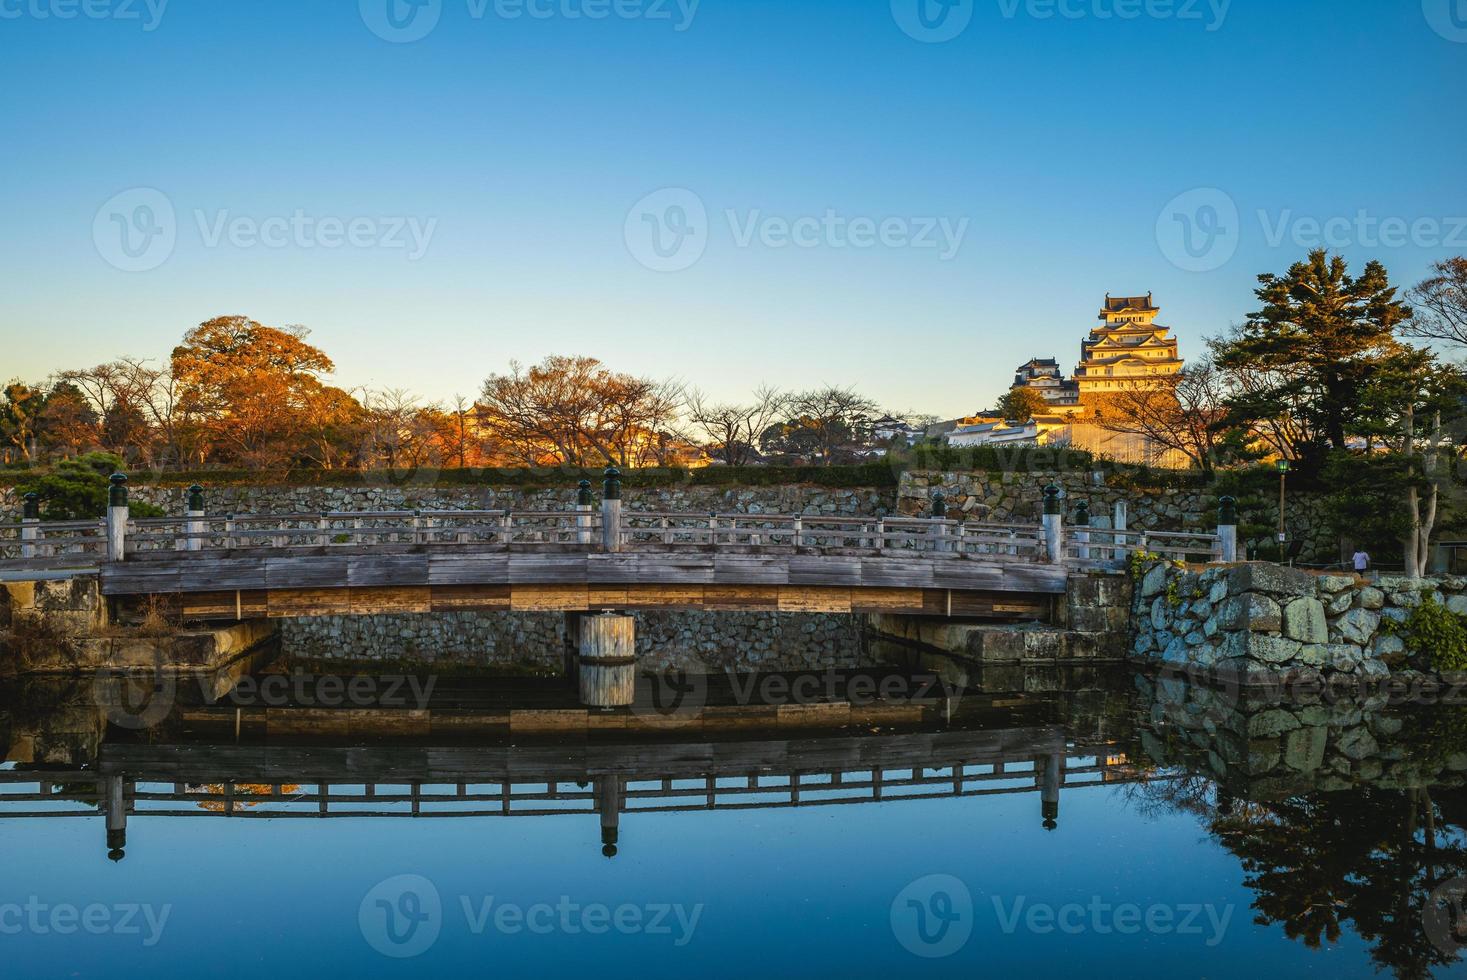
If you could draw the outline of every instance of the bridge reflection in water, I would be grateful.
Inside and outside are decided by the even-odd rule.
[[[266,744],[247,744],[166,724],[145,735],[109,728],[91,751],[84,749],[62,767],[10,763],[0,771],[0,819],[105,818],[108,857],[123,859],[129,821],[159,817],[217,817],[242,819],[596,817],[604,855],[614,857],[621,842],[623,818],[634,814],[828,806],[1029,793],[1039,796],[1036,816],[1050,830],[1058,824],[1062,791],[1155,777],[1131,766],[1114,741],[1091,730],[1077,737],[1068,726],[1044,720],[1055,716],[1051,697],[1009,697],[998,710],[993,699],[980,697],[948,724],[905,726],[906,730],[843,727],[828,730],[770,731],[767,706],[749,708],[749,729],[735,724],[715,734],[699,728],[640,736],[618,733],[610,737],[516,736],[514,744],[442,745],[420,738],[337,744],[318,738],[270,738]],[[725,723],[738,711],[723,707]]]

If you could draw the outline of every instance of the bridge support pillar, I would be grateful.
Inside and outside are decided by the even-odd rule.
[[[110,479],[109,502],[106,520],[107,552],[107,561],[120,562],[125,558],[125,540],[129,514],[127,478],[123,473],[114,473]]]
[[[629,614],[605,613],[597,615],[585,615],[580,621],[579,637],[578,680],[581,703],[589,707],[610,708],[631,706],[634,700],[635,688],[635,619]]]

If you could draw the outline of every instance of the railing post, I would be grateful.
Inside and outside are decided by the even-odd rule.
[[[1217,531],[1218,539],[1218,550],[1215,557],[1222,563],[1233,563],[1237,561],[1237,526],[1238,522],[1236,497],[1222,496],[1219,502],[1219,511]]]
[[[109,500],[107,514],[107,560],[117,562],[123,561],[127,552],[125,543],[129,513],[127,476],[119,472],[110,476]]]
[[[1113,536],[1114,546],[1112,558],[1116,561],[1124,561],[1128,552],[1126,545],[1127,536],[1124,532],[1128,531],[1128,502],[1124,500],[1118,500],[1115,504],[1112,528],[1116,532]]]
[[[225,535],[224,542],[225,549],[234,549],[237,545],[235,538],[236,522],[235,514],[231,514],[225,519],[224,526]]]
[[[23,514],[21,533],[21,558],[30,559],[37,557],[37,543],[40,529],[39,498],[37,493],[32,492],[24,495]]]
[[[709,542],[711,546],[716,546],[718,542],[718,530],[719,526],[718,517],[716,512],[710,512],[709,517],[710,538]]]
[[[423,543],[421,510],[414,510],[411,519],[411,525],[413,532],[413,543],[416,545]]]
[[[1091,556],[1089,547],[1090,535],[1089,527],[1091,520],[1088,501],[1082,501],[1078,503],[1074,522],[1076,526],[1075,538],[1079,560],[1088,560]]]
[[[330,523],[328,512],[321,512],[318,516],[317,527],[319,532],[318,537],[318,545],[322,547],[328,547],[330,543],[329,527]]]
[[[802,515],[795,515],[793,525],[793,547],[796,549],[800,548],[802,543],[803,523]]]
[[[505,510],[501,518],[501,536],[503,544],[508,548],[512,542],[513,536],[513,525],[512,512],[509,510]]]
[[[945,496],[939,489],[933,495],[931,511],[933,521],[944,522],[947,516],[947,506]],[[947,527],[943,522],[932,525],[935,538],[935,553],[944,553],[947,549],[945,539]]]
[[[1043,488],[1044,500],[1043,529],[1048,562],[1052,564],[1060,564],[1064,563],[1063,538],[1063,520],[1061,495],[1061,489],[1058,485],[1050,484]]]
[[[594,502],[591,482],[587,479],[579,482],[576,509],[576,543],[582,545],[590,545],[592,541],[592,519],[591,514]]]
[[[191,552],[202,551],[203,536],[206,532],[204,488],[196,483],[188,488],[185,529],[187,534],[185,550]]]
[[[603,549],[608,552],[620,552],[622,547],[622,486],[620,478],[621,474],[614,466],[609,466],[604,473],[602,512],[603,521],[602,534]]]

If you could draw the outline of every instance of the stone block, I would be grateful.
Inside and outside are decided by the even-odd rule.
[[[1309,644],[1322,644],[1328,642],[1328,631],[1325,611],[1321,602],[1313,597],[1304,597],[1293,600],[1283,609],[1283,631],[1286,636]]]
[[[1315,577],[1305,571],[1271,563],[1256,562],[1236,565],[1227,570],[1228,591],[1235,596],[1251,592],[1263,592],[1279,597],[1311,596],[1316,594]]]
[[[1379,628],[1381,618],[1380,614],[1367,609],[1362,608],[1353,610],[1341,616],[1335,624],[1344,642],[1361,646],[1369,644]]]
[[[1278,603],[1268,596],[1255,593],[1232,596],[1220,606],[1217,613],[1219,624],[1223,629],[1259,632],[1274,632],[1282,629],[1283,621],[1282,612]]]

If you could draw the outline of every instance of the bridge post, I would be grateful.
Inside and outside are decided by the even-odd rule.
[[[582,479],[579,484],[576,508],[576,543],[582,545],[590,545],[592,541],[592,519],[591,514],[594,502],[591,481]]]
[[[1048,563],[1061,565],[1064,561],[1062,501],[1060,497],[1061,489],[1057,484],[1050,484],[1043,488],[1044,500],[1043,529]]]
[[[202,535],[206,533],[204,491],[202,486],[195,484],[188,488],[185,530],[187,534],[185,551],[196,552],[202,550],[203,542]]]
[[[21,533],[22,544],[21,551],[22,558],[31,559],[37,556],[37,542],[39,538],[40,525],[39,506],[39,497],[37,493],[31,492],[24,495],[23,514]]]
[[[1064,754],[1060,751],[1044,756],[1036,761],[1036,769],[1039,773],[1043,827],[1048,830],[1056,829],[1059,810],[1060,789],[1063,781]]]
[[[621,520],[622,516],[622,488],[619,470],[612,466],[605,469],[604,476],[602,508],[603,525],[602,529],[603,549],[608,552],[620,552],[622,544]]]
[[[1125,544],[1126,536],[1123,532],[1128,531],[1128,502],[1124,500],[1119,500],[1115,503],[1112,525],[1113,530],[1118,533],[1113,535],[1114,548],[1112,556],[1113,560],[1122,561],[1126,558],[1128,551]]]
[[[947,515],[947,509],[946,498],[942,491],[938,490],[933,495],[931,512],[933,520],[940,522],[946,521]],[[947,544],[945,540],[947,528],[944,523],[934,524],[935,548],[936,553],[943,553],[947,551]]]
[[[109,502],[106,521],[107,543],[107,561],[118,562],[124,560],[126,551],[125,542],[129,513],[127,481],[126,475],[119,472],[110,476]]]
[[[1219,552],[1216,558],[1223,563],[1233,563],[1237,561],[1237,531],[1238,519],[1236,497],[1224,496],[1219,499],[1219,511],[1217,533],[1219,540]]]
[[[622,779],[619,775],[605,775],[594,778],[596,809],[600,818],[602,849],[602,854],[608,858],[613,858],[618,854],[619,831],[619,815],[621,811],[623,790]]]
[[[106,841],[109,859],[115,862],[121,861],[125,857],[127,814],[127,785],[122,776],[108,776],[106,786]]]
[[[635,620],[630,614],[605,613],[597,615],[585,615],[580,621],[578,678],[581,703],[589,707],[606,708],[627,707],[633,704],[635,692]]]
[[[1091,533],[1089,529],[1091,521],[1088,501],[1078,501],[1075,519],[1076,530],[1074,535],[1077,546],[1078,557],[1082,560],[1089,560],[1091,556],[1089,545]]]

